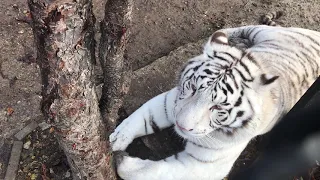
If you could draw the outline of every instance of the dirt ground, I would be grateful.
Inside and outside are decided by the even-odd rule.
[[[173,87],[176,79],[175,75],[182,63],[200,51],[202,39],[209,36],[216,30],[222,28],[253,24],[258,24],[258,20],[261,15],[271,11],[284,11],[284,16],[277,22],[283,26],[294,26],[317,30],[320,26],[320,0],[314,0],[200,0],[196,1],[190,0],[135,0],[133,13],[132,34],[128,44],[128,61],[132,62],[135,72],[130,92],[126,100],[126,112],[130,113],[150,98]],[[16,19],[22,19],[29,13],[25,0],[1,0],[0,5],[0,53],[0,179],[4,178],[10,153],[10,149],[14,139],[13,135],[31,121],[39,122],[44,121],[39,108],[41,98],[40,93],[41,86],[40,82],[39,69],[34,62],[34,49],[32,31],[28,24]],[[57,143],[54,138],[54,134],[48,129],[44,131],[38,128],[24,139],[24,143],[31,141],[30,149],[24,149],[21,156],[17,179],[42,179],[45,175],[51,179],[70,179],[70,173],[62,152],[57,147]],[[140,157],[158,159],[179,148],[180,139],[171,140],[164,138],[151,137],[143,140],[139,139],[135,141],[134,146],[130,146],[129,151]],[[240,167],[254,159],[257,139],[248,148],[239,159],[235,167]],[[103,18],[104,0],[93,0],[95,13],[97,20],[96,29],[99,34],[99,21]],[[154,149],[153,145],[149,143],[154,138],[163,146],[164,151],[143,153]],[[167,147],[165,142],[172,141],[177,143],[177,147]],[[166,131],[164,137],[169,137],[170,131]],[[169,53],[181,46],[181,48],[171,53]],[[186,52],[184,48],[190,48]],[[198,42],[194,44],[187,43]]]

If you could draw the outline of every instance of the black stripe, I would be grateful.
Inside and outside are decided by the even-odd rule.
[[[226,59],[222,57],[217,55],[217,52],[214,52],[214,57],[226,62],[228,63],[230,62]]]
[[[249,61],[256,65],[258,68],[262,68],[261,67],[258,63],[250,52],[248,53],[243,57],[247,57]]]
[[[110,142],[113,143],[118,140],[116,139],[118,138],[116,138],[112,141]]]
[[[227,52],[218,52],[224,54],[228,56],[232,59],[235,60],[240,60],[231,54]]]
[[[228,117],[223,118],[225,119],[219,120],[222,122],[226,121],[228,118]],[[219,124],[220,125],[221,125],[220,121]]]
[[[298,34],[304,37],[305,37],[311,41],[315,44],[319,46],[320,46],[319,42],[316,41],[316,40],[309,36],[309,35],[294,31],[289,31],[297,34]]]
[[[189,71],[193,70],[190,68],[180,77],[184,77],[188,72],[189,74]]]
[[[229,126],[236,122],[238,117],[242,117],[244,115],[244,111],[238,111],[236,116],[232,122],[228,124],[230,125],[227,126],[231,127]]]
[[[247,66],[241,61],[240,60],[240,65],[243,67],[250,77],[252,80],[253,78]]]
[[[146,119],[144,118],[145,131],[145,134],[148,134],[147,125]]]
[[[179,155],[178,154],[174,154],[174,157],[177,161],[179,157]]]
[[[253,35],[252,40],[252,44],[255,44],[255,40],[257,35],[261,32],[265,30],[263,29],[261,29]]]
[[[243,85],[244,86],[247,88],[250,88],[246,83],[242,82],[242,89],[244,89]]]
[[[236,88],[237,89],[239,89],[239,87],[236,81],[235,76],[234,77],[232,70],[230,73],[230,77],[232,78],[232,82],[233,81]]]
[[[259,27],[252,27],[251,29],[247,30],[246,34],[244,38],[247,39],[249,39],[249,37],[252,33],[252,32],[258,28]],[[243,29],[243,31],[244,31],[244,30]]]
[[[167,99],[168,93],[166,93],[164,101],[164,111],[165,109],[166,120],[169,121],[169,118],[167,110]]]
[[[226,99],[221,103],[226,103],[228,99],[228,96],[226,96]]]
[[[247,100],[252,112],[254,112],[253,106],[252,105],[250,101],[248,100]]]
[[[207,69],[205,69],[204,72],[210,75],[212,75],[213,72],[211,70]]]
[[[193,71],[197,71],[203,64],[202,62],[202,64],[197,66],[193,68]]]
[[[184,163],[179,159],[179,155],[178,154],[174,154],[174,158],[178,161],[184,165]]]
[[[313,72],[312,74],[313,76],[317,76],[318,75],[317,70],[318,72],[319,66],[317,62],[316,62],[314,58],[311,57],[307,54],[303,52],[301,52],[302,55],[306,57],[307,60],[311,65],[312,63],[311,67]]]
[[[200,84],[202,85],[199,87],[199,90],[203,89],[204,87],[205,89],[204,84]]]
[[[200,148],[209,149],[214,150],[218,150],[222,148],[217,148],[207,147],[196,143],[191,141],[187,141],[189,142],[196,146]]]
[[[226,86],[228,90],[232,95],[234,92],[231,86],[227,83],[226,82]]]
[[[241,105],[242,102],[241,95],[236,102],[234,106],[235,107],[237,107]]]
[[[226,95],[227,97],[227,90],[226,90],[223,88],[221,88],[225,96]]]
[[[241,71],[237,68],[235,67],[234,69],[240,74],[241,78],[245,81],[252,82],[253,80],[252,79],[248,79],[245,77],[244,76]]]
[[[155,133],[160,132],[160,129],[155,122],[154,119],[153,114],[152,116],[151,112],[149,112],[150,116],[149,117],[150,124],[152,128]]]
[[[189,69],[183,74],[183,78],[190,70],[197,71],[199,68],[200,67],[205,63],[203,61],[201,64],[194,67],[189,67]]]
[[[189,156],[198,161],[202,163],[214,163],[214,161],[204,161],[197,158],[191,154],[189,153],[187,153]]]

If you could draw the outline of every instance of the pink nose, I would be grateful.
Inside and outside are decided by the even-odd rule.
[[[179,129],[186,131],[192,131],[194,129],[188,129],[181,127],[178,123],[178,121],[176,124]]]

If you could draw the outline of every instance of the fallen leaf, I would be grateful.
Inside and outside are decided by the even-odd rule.
[[[51,127],[49,131],[49,133],[55,132],[54,131],[54,127]]]
[[[36,180],[37,178],[37,174],[33,174],[30,176],[31,180]]]
[[[13,114],[14,110],[13,108],[9,107],[7,109],[7,115],[9,115],[9,116]]]

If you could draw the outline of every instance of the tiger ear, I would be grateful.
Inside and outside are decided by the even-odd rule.
[[[229,43],[228,44],[228,39],[225,33],[221,32],[222,31],[218,31],[214,33],[213,34],[211,37],[210,43],[214,43],[219,44],[228,45]]]
[[[261,74],[260,77],[260,85],[264,86],[267,85],[274,83],[274,82],[280,77],[275,75],[269,74]]]

